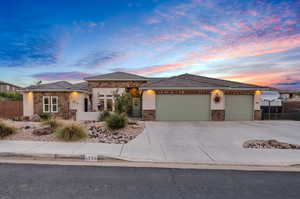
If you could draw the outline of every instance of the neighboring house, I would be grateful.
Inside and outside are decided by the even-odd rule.
[[[14,92],[19,89],[20,89],[20,87],[3,81],[0,81],[0,92]]]
[[[187,74],[180,75],[167,78],[150,78],[122,72],[115,72],[107,74],[85,78],[86,82],[78,84],[71,84],[65,81],[28,87],[22,90],[24,97],[24,115],[28,116],[45,112],[51,112],[60,116],[70,117],[76,113],[78,118],[89,118],[88,114],[94,114],[104,110],[112,111],[114,108],[114,93],[120,94],[124,92],[130,93],[132,97],[132,109],[129,111],[131,116],[140,116],[145,120],[164,120],[171,121],[190,120],[200,121],[213,120],[217,121],[228,120],[252,120],[261,118],[260,105],[260,90],[265,89],[259,86]]]

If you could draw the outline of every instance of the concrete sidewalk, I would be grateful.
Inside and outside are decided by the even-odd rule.
[[[207,164],[226,164],[249,165],[265,165],[280,166],[300,164],[300,150],[260,149],[246,149],[242,148],[242,143],[248,139],[277,139],[297,144],[300,143],[300,134],[298,133],[300,126],[300,122],[283,122],[279,121],[274,124],[270,122],[180,122],[173,123],[163,122],[147,122],[145,131],[134,140],[126,144],[79,143],[49,142],[11,141],[4,140],[0,141],[0,157],[11,156],[48,157],[57,158],[61,157],[76,158],[84,158],[86,154],[90,154],[97,155],[101,158],[111,158],[131,161],[148,162],[176,163]]]

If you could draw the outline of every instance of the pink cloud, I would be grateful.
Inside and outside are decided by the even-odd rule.
[[[257,16],[258,14],[259,13],[255,10],[248,10],[246,13],[253,16]]]
[[[267,41],[263,39],[259,39],[254,37],[250,39],[248,38],[245,39],[248,43],[244,43],[241,39],[241,42],[235,45],[230,44],[228,45],[224,45],[214,48],[204,50],[205,55],[200,55],[199,58],[200,60],[207,61],[215,59],[229,59],[246,56],[253,56],[271,53],[281,52],[296,47],[300,45],[300,35],[282,37]],[[253,41],[249,43],[248,41]]]
[[[201,28],[207,31],[213,32],[216,33],[223,35],[226,34],[225,32],[217,28],[217,27],[205,24],[200,26],[202,27]]]
[[[34,78],[41,80],[53,81],[54,80],[81,80],[86,77],[91,76],[92,74],[81,72],[43,72],[45,73],[41,73],[33,75]]]
[[[266,17],[262,17],[253,22],[252,25],[257,29],[262,29],[272,24],[280,22],[280,18],[277,16],[264,16]]]
[[[291,19],[289,19],[285,21],[285,24],[292,25],[292,24],[296,24],[296,21]]]

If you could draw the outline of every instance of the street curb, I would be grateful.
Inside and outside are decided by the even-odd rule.
[[[123,157],[117,156],[116,157],[103,155],[97,155],[97,160],[93,161],[86,160],[84,154],[54,154],[24,153],[0,152],[0,158],[16,158],[38,160],[68,161],[91,162],[111,161],[112,162],[134,163],[141,164],[139,163],[157,165],[162,165],[175,164],[179,166],[183,165],[204,166],[210,167],[217,166],[240,167],[290,167],[288,168],[300,167],[300,163],[288,163],[268,164],[246,163],[224,162],[172,162],[153,160],[142,160]]]

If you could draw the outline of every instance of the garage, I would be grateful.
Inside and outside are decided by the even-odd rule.
[[[251,95],[226,95],[225,98],[225,120],[236,121],[242,121],[253,120],[253,96]]]
[[[156,97],[156,120],[167,121],[203,121],[210,120],[210,95],[190,94],[185,95],[173,94],[157,94]]]

